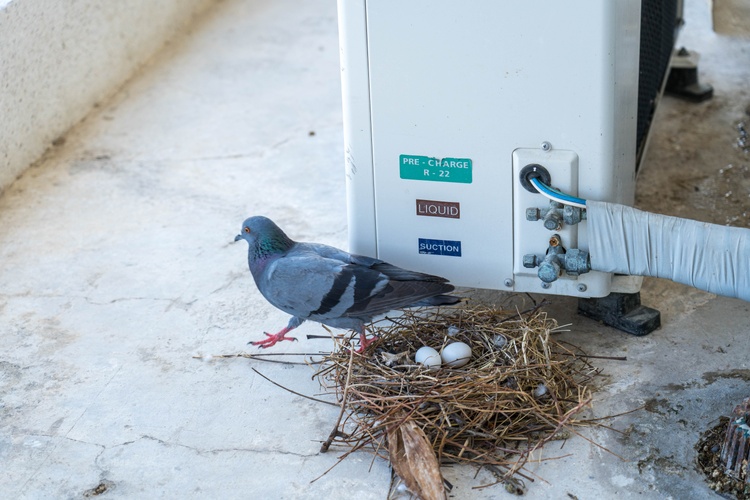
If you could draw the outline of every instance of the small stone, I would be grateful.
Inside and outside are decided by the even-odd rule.
[[[539,384],[535,390],[534,391],[534,395],[536,398],[540,398],[545,395],[546,395],[548,391],[547,387],[543,384]]]

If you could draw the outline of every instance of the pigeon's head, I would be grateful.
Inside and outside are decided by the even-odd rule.
[[[294,243],[274,222],[267,218],[262,216],[256,216],[248,218],[244,221],[240,233],[235,237],[235,241],[242,239],[246,240],[249,244],[252,253],[257,257],[262,257],[274,254],[283,253],[291,247]]]

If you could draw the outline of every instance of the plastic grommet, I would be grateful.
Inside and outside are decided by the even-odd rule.
[[[535,178],[539,178],[542,183],[548,186],[551,186],[551,176],[546,168],[538,164],[529,164],[521,169],[519,176],[521,185],[528,191],[535,194],[539,191],[531,184],[531,179]]]

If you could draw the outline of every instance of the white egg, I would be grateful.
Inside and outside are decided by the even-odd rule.
[[[447,365],[453,368],[458,368],[467,364],[471,358],[471,350],[470,346],[462,342],[455,342],[444,347],[441,353],[441,360]]]
[[[415,354],[415,361],[431,370],[438,370],[441,366],[441,356],[438,351],[428,346],[422,346]]]

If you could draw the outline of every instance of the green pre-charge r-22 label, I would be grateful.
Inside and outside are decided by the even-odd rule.
[[[399,155],[400,179],[421,180],[443,182],[472,183],[472,160],[467,158],[445,158],[441,159],[432,157],[413,155]]]

